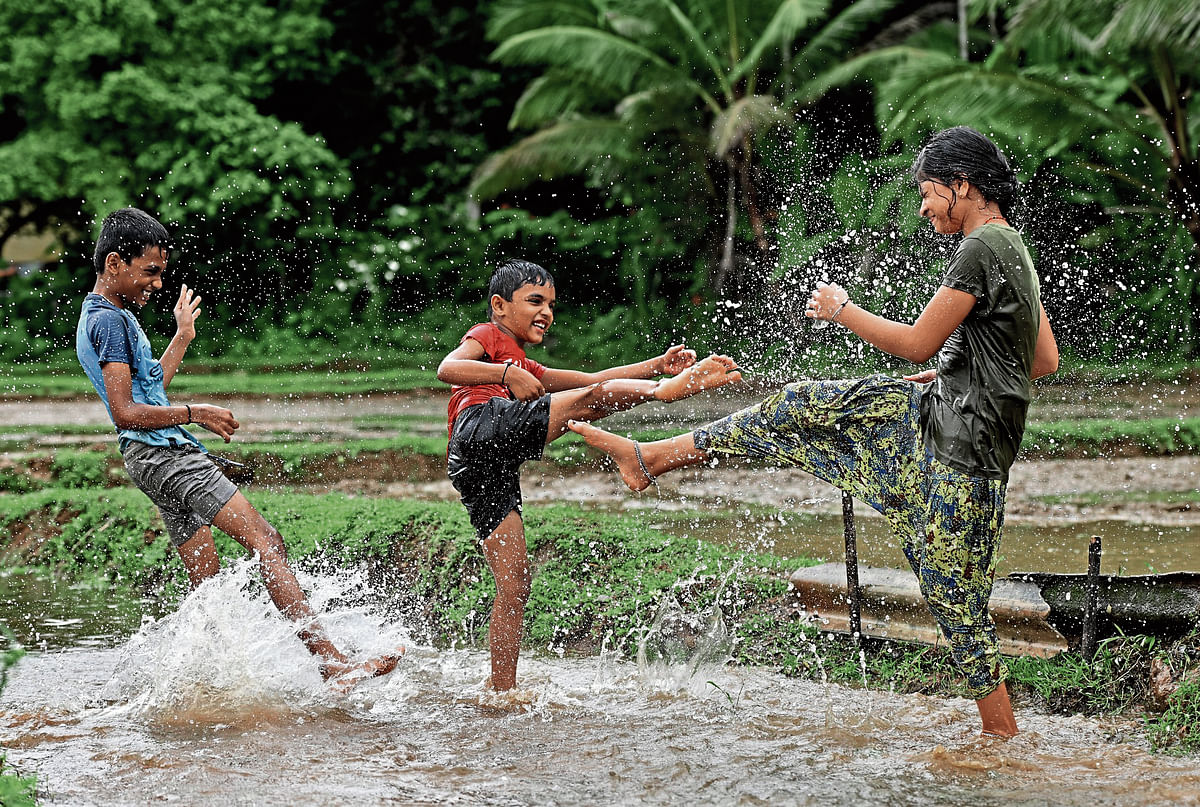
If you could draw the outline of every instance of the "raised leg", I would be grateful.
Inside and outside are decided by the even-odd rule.
[[[566,432],[568,422],[572,420],[594,421],[619,411],[624,411],[654,399],[654,394],[660,382],[631,379],[614,379],[571,390],[553,393],[551,397],[549,420],[546,442],[548,444]]]
[[[588,444],[608,454],[617,465],[622,479],[629,488],[635,491],[643,490],[650,485],[654,478],[670,470],[702,463],[708,459],[708,455],[695,446],[693,434],[689,432],[666,440],[638,444],[633,441],[579,421],[572,421],[569,425],[570,429],[580,434]]]
[[[631,379],[610,379],[586,387],[555,393],[551,397],[550,422],[546,440],[547,444],[564,434],[571,420],[590,422],[653,400],[673,402],[710,389],[741,380],[741,375],[732,359],[726,356],[712,355],[672,377],[659,381]]]
[[[497,594],[493,604],[489,625],[489,644],[491,660],[491,687],[497,691],[511,690],[516,686],[516,675],[525,606],[530,592],[531,576],[522,519],[518,511],[514,510],[507,515],[494,532],[483,541],[483,553],[496,581]]]

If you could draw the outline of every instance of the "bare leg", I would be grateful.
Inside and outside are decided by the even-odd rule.
[[[977,700],[977,705],[981,718],[983,735],[1007,739],[1015,736],[1018,732],[1008,693],[1003,681],[993,692],[982,699]]]
[[[216,575],[219,570],[219,560],[209,527],[202,527],[189,539],[176,548],[187,573],[191,588],[195,589],[204,581]]]
[[[507,515],[494,532],[483,541],[483,553],[496,581],[497,594],[493,604],[489,626],[489,644],[491,660],[491,687],[498,692],[515,688],[517,667],[525,606],[530,593],[531,577],[522,519],[515,509]]]
[[[582,422],[572,421],[568,427],[583,436],[588,444],[605,452],[616,462],[622,479],[629,488],[635,491],[643,490],[651,484],[652,478],[674,469],[699,464],[707,460],[708,455],[695,447],[693,434],[689,432],[670,439],[641,444]],[[636,447],[640,449],[642,462],[639,463]]]
[[[548,444],[566,432],[570,420],[594,421],[619,411],[624,411],[651,400],[673,402],[712,388],[742,380],[733,359],[724,356],[712,355],[673,377],[659,381],[628,379],[612,379],[581,388],[555,393],[551,397],[550,422],[546,440]]]
[[[654,399],[654,394],[660,382],[628,379],[614,379],[575,389],[553,393],[551,397],[548,431],[546,441],[547,445],[567,432],[567,423],[572,420],[594,421],[619,411],[624,411]]]
[[[309,651],[320,658],[322,677],[342,680],[358,671],[380,676],[392,670],[404,649],[357,664],[351,664],[346,655],[333,644],[316,620],[316,615],[287,560],[285,545],[279,532],[267,522],[239,490],[216,516],[213,524],[259,556],[264,584],[274,604],[286,617],[301,624],[298,635]]]

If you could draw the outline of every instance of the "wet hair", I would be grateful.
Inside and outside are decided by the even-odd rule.
[[[491,296],[498,295],[510,303],[517,289],[526,284],[555,286],[554,277],[543,266],[521,259],[507,259],[499,264],[494,271],[489,282],[488,295],[488,316],[491,317]]]
[[[912,171],[915,182],[932,181],[951,187],[954,180],[966,180],[976,187],[986,199],[997,203],[1003,215],[1007,218],[1011,207],[1015,203],[1018,184],[1015,172],[997,146],[987,137],[970,127],[959,126],[933,133],[926,141],[914,162]],[[956,193],[951,202],[951,210],[957,199]]]
[[[171,247],[170,237],[165,227],[156,219],[140,209],[129,207],[111,212],[104,220],[97,240],[93,257],[93,263],[96,273],[100,274],[104,272],[107,255],[116,252],[125,263],[129,263],[136,258],[142,256],[147,248],[157,247],[169,254]]]

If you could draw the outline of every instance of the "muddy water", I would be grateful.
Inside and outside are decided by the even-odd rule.
[[[92,621],[101,635],[94,640],[41,625],[43,648],[21,660],[0,700],[0,736],[11,763],[37,773],[43,803],[51,805],[231,805],[550,804],[1047,805],[1200,805],[1200,761],[1151,757],[1122,722],[1048,716],[1018,709],[1023,734],[1009,743],[977,740],[973,703],[861,691],[720,666],[645,667],[608,653],[586,659],[531,656],[521,662],[522,708],[507,712],[479,706],[487,658],[482,652],[414,647],[396,672],[345,695],[332,695],[320,682],[309,657],[254,587],[252,569],[244,565],[229,570],[185,600],[177,611],[118,639],[111,632],[123,619]],[[366,653],[407,639],[403,627],[337,604],[361,581],[307,579],[333,633]],[[34,607],[40,591],[31,580],[6,578],[4,599]]]

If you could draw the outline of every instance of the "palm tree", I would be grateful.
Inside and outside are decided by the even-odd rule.
[[[491,20],[490,37],[500,43],[493,57],[506,64],[543,66],[546,71],[531,83],[513,111],[510,128],[535,130],[508,149],[491,157],[477,171],[469,192],[479,202],[536,181],[581,174],[637,207],[651,200],[643,197],[654,191],[690,216],[711,207],[723,210],[722,250],[710,283],[718,293],[732,270],[739,211],[745,212],[755,245],[764,253],[769,246],[756,175],[756,142],[766,131],[793,126],[794,117],[778,100],[799,82],[824,69],[901,0],[856,0],[831,17],[829,0],[533,0],[502,5]]]

